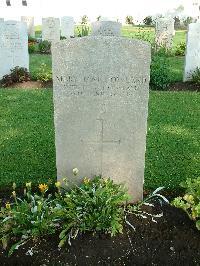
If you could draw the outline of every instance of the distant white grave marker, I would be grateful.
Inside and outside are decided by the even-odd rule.
[[[54,44],[52,49],[53,65],[54,99],[54,111],[55,131],[57,174],[59,180],[66,176],[74,182],[80,183],[80,176],[72,177],[72,169],[76,167],[78,168],[82,177],[87,176],[101,175],[104,177],[110,177],[117,183],[125,182],[130,194],[132,195],[134,201],[141,200],[143,195],[145,156],[147,124],[151,52],[150,44],[142,41],[117,37],[110,37],[100,36],[96,37],[86,37],[73,39],[69,39]]]
[[[32,37],[35,37],[34,21],[34,17],[26,16],[22,16],[21,19],[22,22],[26,23],[28,32],[28,35]]]
[[[46,40],[52,42],[61,40],[60,39],[60,22],[59,18],[56,18],[50,17],[48,18],[43,18],[42,21],[42,40]]]
[[[174,19],[168,18],[160,18],[156,20],[156,39],[155,39],[157,46],[160,46],[165,47],[168,49],[170,49],[171,48],[173,43],[174,29]]]
[[[61,18],[61,36],[66,37],[74,37],[74,33],[75,25],[73,17],[69,17],[65,16]]]
[[[122,24],[118,22],[112,21],[103,21],[105,20],[101,21],[93,22],[91,25],[91,35],[94,36],[100,36],[98,35],[105,36],[120,36],[121,32],[121,30]]]

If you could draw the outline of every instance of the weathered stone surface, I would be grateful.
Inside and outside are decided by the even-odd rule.
[[[0,28],[0,67],[0,77],[1,79],[3,75],[10,73],[10,69],[11,69],[17,66],[24,67],[28,69],[29,69],[29,62],[28,45],[28,41],[27,28],[25,24],[21,22],[13,21],[5,21]]]
[[[49,17],[47,18],[43,18],[42,21],[42,40],[46,40],[52,42],[59,41],[60,39],[60,22],[59,18]]]
[[[187,46],[185,60],[184,80],[184,81],[188,81],[191,79],[192,75],[197,68],[200,68],[200,26],[200,22],[196,23],[191,23],[189,26],[187,38]]]
[[[61,36],[68,37],[73,37],[74,35],[75,24],[74,21],[73,17],[69,17],[65,16],[61,18]]]
[[[122,24],[118,22],[110,21],[103,21],[105,20],[101,21],[93,22],[91,25],[91,35],[94,36],[100,36],[98,35],[105,36],[120,36],[121,32],[121,30]]]
[[[26,23],[27,27],[28,35],[32,37],[35,37],[34,21],[34,17],[26,16],[22,16],[21,19],[22,22]]]
[[[72,182],[80,183],[80,176],[72,177],[72,169],[76,167],[80,170],[81,177],[88,176],[101,175],[104,177],[110,177],[118,183],[125,182],[130,194],[132,195],[134,201],[141,199],[143,194],[146,138],[148,107],[150,67],[150,45],[142,41],[117,37],[87,37],[74,39],[70,39],[54,44],[52,49],[53,63],[54,101],[55,136],[56,148],[57,175],[59,179],[67,176]]]
[[[160,46],[165,47],[168,49],[170,49],[171,48],[173,43],[174,29],[174,19],[168,18],[160,18],[156,20],[156,39],[155,39],[157,46]]]

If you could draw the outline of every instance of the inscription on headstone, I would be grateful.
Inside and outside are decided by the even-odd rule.
[[[22,67],[29,69],[29,64],[28,43],[28,38],[26,25],[24,23],[15,21],[5,21],[3,24],[0,35],[0,52],[1,50],[0,57],[1,66],[0,69],[0,77],[1,79],[3,75],[10,73],[10,69],[11,69],[17,66]]]
[[[192,76],[192,74],[197,70],[195,69],[200,68],[200,41],[199,43],[200,35],[200,22],[196,23],[191,23],[189,26],[187,37],[187,44],[185,60],[184,79],[184,81],[188,81],[191,80]]]
[[[57,171],[58,180],[64,177],[73,178],[73,182],[80,183],[80,177],[74,178],[71,174],[73,168],[77,167],[80,171],[81,177],[88,176],[101,175],[104,177],[111,177],[114,181],[120,183],[124,181],[134,201],[142,199],[143,190],[147,121],[148,109],[149,82],[150,70],[150,56],[151,50],[150,45],[142,41],[117,37],[110,37],[100,36],[98,37],[86,37],[74,39],[70,39],[60,42],[54,44],[52,49],[53,63],[54,101],[54,113]]]
[[[50,17],[48,18],[43,18],[42,21],[42,40],[46,40],[52,42],[61,40],[60,39],[60,22],[59,18],[56,18]]]
[[[106,36],[120,36],[121,32],[121,30],[122,24],[118,22],[110,21],[96,21],[98,22],[93,22],[91,25],[91,35],[94,36],[99,36],[97,35]]]

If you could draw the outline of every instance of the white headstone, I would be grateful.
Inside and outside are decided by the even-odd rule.
[[[172,47],[173,43],[173,37],[175,32],[174,27],[174,19],[170,18],[160,18],[156,20],[156,39],[155,39],[157,46],[165,47],[168,49],[170,49]]]
[[[120,36],[121,32],[121,30],[122,24],[118,22],[110,21],[96,21],[91,24],[91,35],[94,36],[100,36],[98,35],[105,36]]]
[[[28,35],[32,37],[35,37],[34,21],[34,17],[26,16],[22,16],[21,19],[22,22],[26,23],[28,32]]]
[[[80,182],[81,177],[99,175],[112,178],[117,183],[125,182],[130,194],[132,195],[134,201],[142,199],[143,189],[145,158],[146,136],[147,126],[151,49],[149,44],[145,42],[137,40],[118,37],[111,37],[99,36],[97,37],[86,37],[73,39],[69,39],[54,44],[52,49],[53,63],[54,103],[55,136],[56,148],[57,176],[59,180],[64,177],[73,178],[73,182]],[[72,177],[72,169],[76,167],[80,170],[80,176]]]
[[[11,73],[10,72],[10,68],[11,69],[17,66],[22,67],[29,69],[29,62],[28,45],[28,41],[27,28],[25,24],[21,22],[13,21],[5,21],[3,24],[2,30],[0,32],[0,77],[1,79],[3,75]]]
[[[49,18],[43,18],[42,21],[42,40],[46,40],[51,42],[55,41],[59,41],[60,39],[60,22],[59,18],[47,17]]]
[[[75,25],[73,17],[69,17],[65,16],[61,18],[61,36],[66,37],[74,37],[74,33]]]
[[[191,79],[192,75],[197,68],[200,68],[200,26],[200,22],[198,23],[191,23],[189,26],[187,37],[187,44],[185,60],[184,80],[184,81],[188,81]]]

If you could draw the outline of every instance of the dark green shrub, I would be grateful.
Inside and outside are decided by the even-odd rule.
[[[196,68],[196,70],[192,73],[191,74],[191,81],[195,83],[200,84],[200,68]]]
[[[65,36],[60,36],[60,40],[64,40],[67,39]]]
[[[153,25],[153,21],[152,16],[148,16],[144,18],[146,19],[143,20],[143,22],[146,26],[150,26]]]
[[[32,43],[29,43],[28,47],[28,51],[30,55],[31,54],[35,52],[36,50],[36,45]]]
[[[180,29],[181,25],[181,22],[179,17],[177,16],[175,16],[174,19],[174,25],[175,29]]]
[[[10,74],[4,75],[0,83],[1,83],[1,86],[6,87],[7,87],[13,84],[14,83],[18,83],[22,82],[26,81],[25,82],[30,80],[30,75],[27,69],[22,67],[17,66],[17,67],[14,68],[10,70],[11,72]]]
[[[183,20],[183,24],[187,27],[190,23],[194,22],[194,19],[191,17],[189,16]]]
[[[184,42],[182,42],[176,46],[175,51],[175,55],[178,56],[185,56],[186,47],[186,43]]]
[[[164,55],[160,52],[156,53],[152,56],[151,70],[150,75],[150,83],[151,89],[158,90],[165,90],[170,85],[171,75],[170,70],[169,61],[166,55]]]
[[[45,40],[43,41],[41,41],[38,46],[38,49],[40,53],[45,54],[50,54],[51,52],[51,43],[49,41]]]

